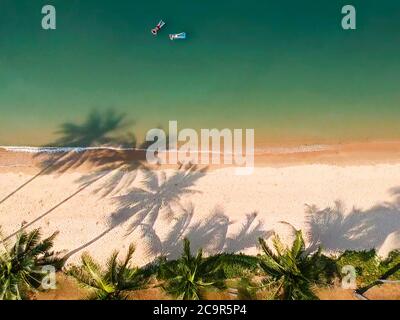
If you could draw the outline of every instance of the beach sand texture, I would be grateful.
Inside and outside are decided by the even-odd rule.
[[[55,243],[56,250],[63,250],[69,257],[68,263],[77,261],[83,251],[88,250],[96,258],[104,261],[114,249],[125,251],[130,243],[136,243],[135,262],[140,265],[146,264],[161,254],[171,258],[177,257],[181,250],[181,239],[186,236],[192,241],[193,249],[203,247],[208,254],[222,251],[233,252],[257,253],[257,238],[270,237],[275,231],[285,237],[290,235],[292,229],[287,223],[304,232],[308,245],[315,249],[319,244],[328,252],[376,248],[383,257],[391,250],[400,248],[400,161],[342,164],[302,162],[279,165],[258,165],[251,176],[236,176],[234,167],[202,168],[183,168],[171,167],[152,169],[134,165],[87,165],[87,159],[74,159],[71,164],[61,161],[62,165],[38,166],[35,155],[4,151],[0,153],[1,164],[0,177],[0,222],[4,238],[14,235],[21,226],[29,229],[41,227],[44,235],[60,231]],[[41,163],[52,164],[41,159]]]

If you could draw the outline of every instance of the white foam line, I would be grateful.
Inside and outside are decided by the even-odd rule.
[[[40,147],[18,146],[0,146],[4,150],[12,152],[33,153],[59,153],[74,152],[78,153],[86,151],[95,150],[104,150],[125,151],[136,150],[140,151],[145,149],[124,148],[110,147]]]
[[[0,146],[0,148],[10,152],[33,153],[59,153],[74,152],[78,153],[93,150],[102,150],[125,151],[146,151],[146,149],[134,148],[103,147],[41,147],[19,146]],[[327,145],[301,145],[303,146],[289,147],[279,147],[261,148],[257,148],[254,150],[254,154],[282,154],[305,153],[323,151],[330,150],[334,147]],[[223,152],[217,152],[212,150],[208,151],[204,151],[192,151],[200,154],[203,153],[219,154],[223,154]],[[177,152],[177,150],[165,150],[161,152]]]
[[[333,149],[333,146],[327,145],[299,145],[301,146],[291,147],[276,147],[266,148],[258,151],[261,153],[284,154],[299,153],[317,152],[320,151],[324,151]]]

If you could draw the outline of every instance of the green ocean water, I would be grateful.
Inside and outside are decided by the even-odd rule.
[[[67,0],[40,1],[36,0],[0,0],[0,145],[26,145],[37,146],[50,143],[58,137],[55,133],[64,122],[80,123],[93,111],[113,110],[136,122],[132,129],[141,140],[147,130],[159,126],[168,127],[168,120],[178,120],[179,128],[255,128],[258,144],[281,141],[319,142],[374,139],[400,139],[400,2],[396,0],[351,0],[357,11],[357,30],[344,31],[341,27],[341,9],[348,1],[325,0],[239,1],[235,0],[203,1]],[[41,27],[41,7],[49,2],[57,8],[57,31],[44,31]],[[168,24],[156,38],[149,31],[162,19]],[[187,32],[188,40],[171,42],[168,33]]]

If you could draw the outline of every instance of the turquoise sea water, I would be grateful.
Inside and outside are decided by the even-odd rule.
[[[317,143],[329,141],[400,138],[400,2],[393,0],[355,0],[350,2],[357,8],[357,31],[344,31],[341,27],[341,8],[349,1],[321,0],[244,1],[230,0],[175,1],[93,0],[51,0],[57,11],[57,31],[41,30],[41,9],[47,2],[35,0],[1,0],[0,7],[0,145],[28,145],[37,146],[50,143],[58,137],[55,133],[64,122],[81,123],[90,112],[111,109],[135,121],[133,131],[141,138],[148,129],[158,126],[167,127],[168,120],[178,120],[179,127],[208,128],[256,128],[256,142],[296,141]],[[172,42],[168,38],[168,33],[187,32],[188,40]],[[168,24],[156,38],[149,31],[162,19]]]

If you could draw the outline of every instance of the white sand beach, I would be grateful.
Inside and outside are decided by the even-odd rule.
[[[142,266],[162,254],[172,258],[181,252],[181,239],[186,236],[191,240],[194,248],[203,247],[206,252],[214,253],[219,251],[257,253],[257,238],[268,237],[275,231],[283,235],[291,230],[284,221],[303,231],[312,249],[321,244],[326,251],[333,252],[349,249],[363,249],[376,248],[382,256],[392,250],[400,248],[400,163],[347,164],[342,165],[310,163],[275,166],[259,165],[251,176],[236,176],[234,167],[218,168],[211,170],[181,170],[169,168],[157,170],[119,168],[106,171],[70,169],[45,173],[35,176],[41,169],[17,167],[0,170],[0,224],[4,238],[13,235],[22,225],[29,229],[41,227],[44,235],[59,231],[54,248],[69,254],[69,263],[76,262],[83,251],[88,250],[95,257],[104,261],[114,249],[125,250],[131,242],[136,243],[135,262]]]

